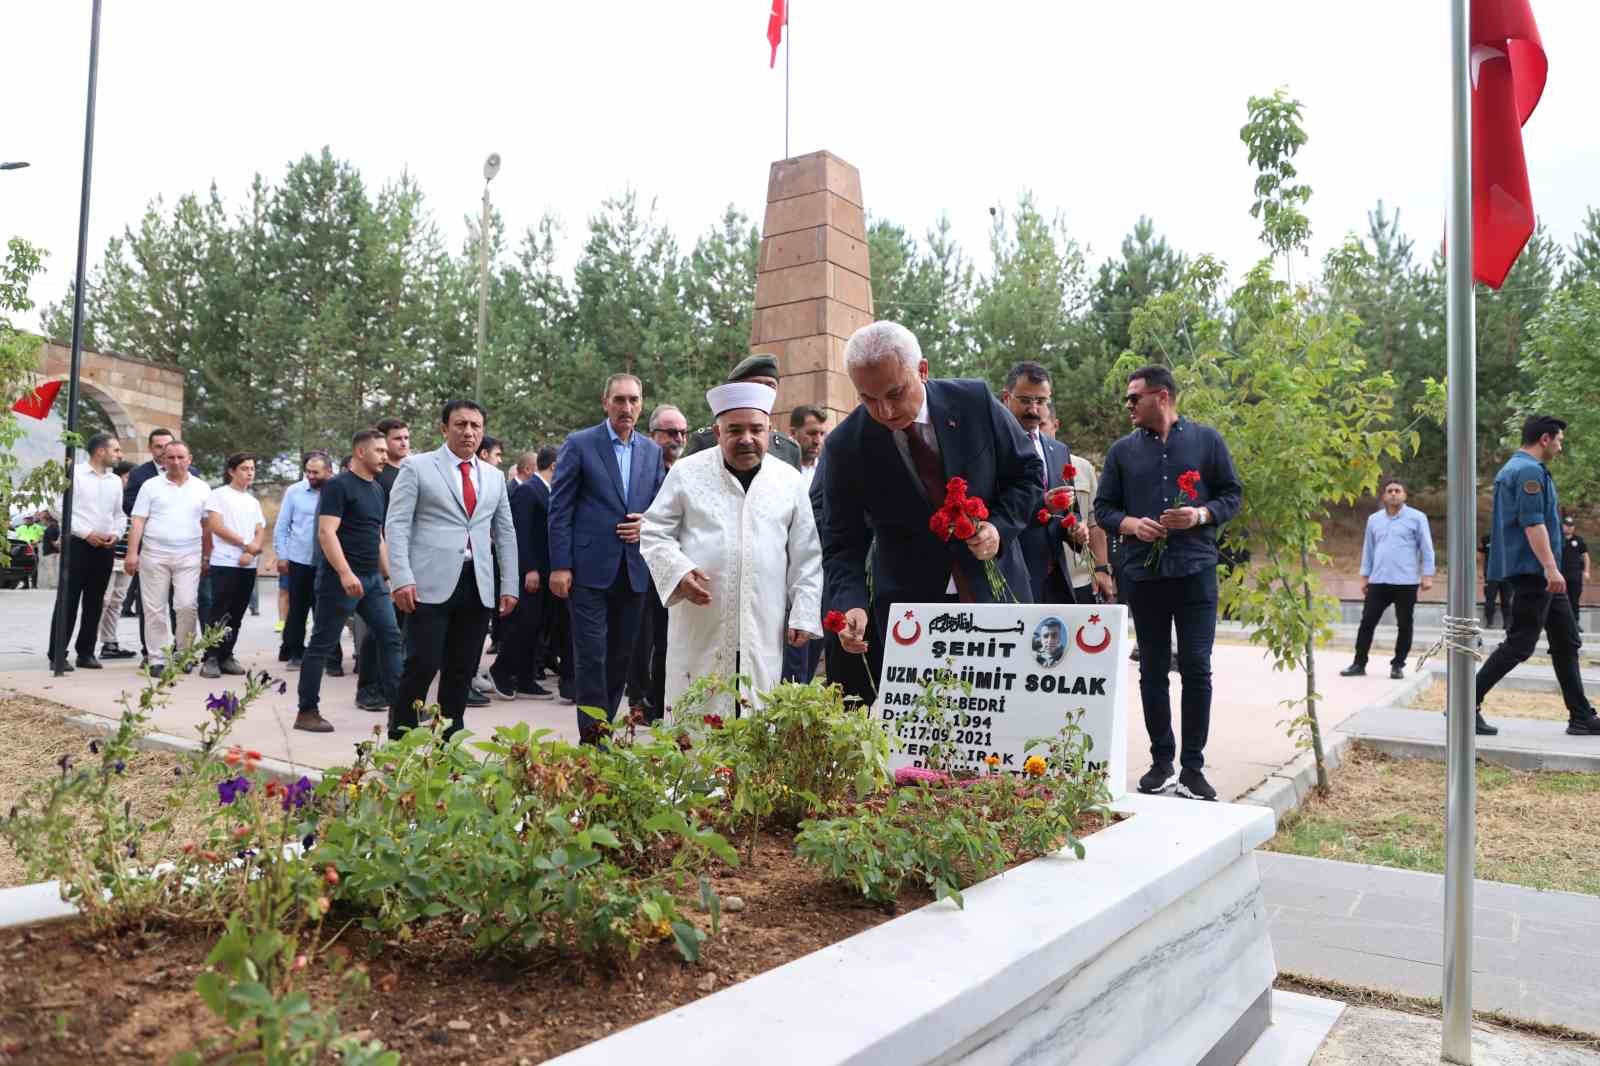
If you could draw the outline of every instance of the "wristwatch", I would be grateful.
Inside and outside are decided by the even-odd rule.
[[[1093,567],[1093,572],[1099,574],[1104,574],[1109,575],[1113,574],[1113,570],[1111,566],[1106,564],[1100,564]]]

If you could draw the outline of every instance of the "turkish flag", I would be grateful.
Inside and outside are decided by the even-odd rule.
[[[1472,89],[1472,134],[1473,266],[1475,280],[1498,290],[1536,226],[1520,130],[1536,107],[1545,86],[1548,64],[1528,0],[1472,0],[1470,31],[1470,74]]]
[[[783,28],[787,22],[786,0],[772,0],[771,8],[767,30],[767,39],[771,48],[771,56],[769,64],[769,69],[775,66],[776,53],[782,40]]]
[[[12,407],[13,411],[31,418],[42,420],[46,417],[63,383],[59,380],[46,383],[24,394]]]

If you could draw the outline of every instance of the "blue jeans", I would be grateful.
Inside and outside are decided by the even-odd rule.
[[[1178,667],[1182,682],[1182,746],[1180,766],[1198,771],[1204,764],[1203,751],[1208,737],[1212,690],[1211,660],[1217,617],[1217,569],[1209,567],[1184,577],[1124,581],[1119,584],[1133,617],[1140,654],[1140,691],[1153,762],[1171,764],[1178,753],[1172,727],[1169,688],[1169,670],[1173,654],[1172,631],[1176,627]]]
[[[326,567],[318,567],[313,614],[313,633],[304,655],[298,685],[299,711],[318,711],[322,677],[326,663],[338,655],[339,639],[351,614],[357,612],[377,639],[380,682],[386,697],[393,699],[400,674],[400,635],[391,599],[383,578],[376,572],[361,576],[362,594],[357,598],[345,593],[336,574]]]

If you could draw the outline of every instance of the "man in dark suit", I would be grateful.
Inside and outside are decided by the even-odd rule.
[[[862,403],[826,438],[822,472],[825,513],[821,535],[830,607],[844,612],[848,625],[839,642],[847,653],[870,652],[874,674],[878,673],[890,607],[897,602],[993,602],[995,598],[984,572],[984,560],[995,559],[1014,600],[1031,603],[1031,587],[1017,539],[1042,504],[1043,465],[1016,421],[979,380],[928,380],[928,365],[913,334],[894,322],[880,321],[858,329],[845,348],[845,365]],[[967,480],[969,495],[983,498],[991,514],[965,542],[942,542],[929,530],[929,518],[943,502],[947,479],[959,476]],[[876,538],[873,566],[875,640],[869,640],[866,562],[868,544]]]
[[[1027,436],[1030,448],[1043,462],[1043,477],[1040,483],[1043,491],[1066,485],[1062,470],[1070,463],[1070,447],[1046,434],[1042,425],[1050,407],[1052,383],[1049,371],[1036,362],[1022,361],[1013,366],[1008,374],[1001,401],[1016,419]],[[1068,541],[1075,551],[1087,541],[1081,512],[1071,528],[1064,526],[1064,516],[1053,514],[1047,523],[1030,522],[1019,535],[1018,542],[1028,569],[1033,602],[1062,604],[1075,603],[1075,596],[1063,570],[1063,541]]]
[[[543,658],[544,594],[549,578],[548,510],[550,490],[541,478],[532,475],[510,492],[510,507],[517,543],[517,561],[522,590],[517,607],[507,619],[500,643],[500,651],[490,671],[495,696],[503,700],[515,699],[517,695],[526,695],[535,699],[551,699],[554,695],[537,682],[538,666]]]
[[[569,435],[559,452],[550,505],[550,586],[552,592],[570,605],[580,738],[589,743],[599,738],[598,723],[583,708],[599,709],[609,722],[621,700],[649,576],[639,548],[641,520],[665,478],[660,446],[635,430],[642,408],[642,384],[632,374],[612,374],[601,396],[607,420]]]
[[[627,694],[631,709],[638,710],[647,721],[657,721],[663,716],[669,615],[652,580],[647,589],[635,645],[632,651],[628,677]],[[686,418],[679,408],[670,404],[658,404],[649,421],[650,436],[662,450],[664,468],[669,471],[683,450],[688,431]]]

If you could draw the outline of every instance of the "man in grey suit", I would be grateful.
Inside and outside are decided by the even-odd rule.
[[[385,524],[395,609],[408,614],[406,664],[389,715],[389,737],[395,739],[418,723],[417,711],[437,674],[439,678],[438,703],[447,722],[446,737],[462,729],[470,679],[476,675],[495,603],[494,554],[509,562],[500,568],[499,612],[503,617],[516,606],[520,583],[516,539],[504,478],[500,471],[476,456],[486,426],[484,409],[468,399],[446,402],[440,421],[445,444],[435,451],[408,456],[395,480]]]

